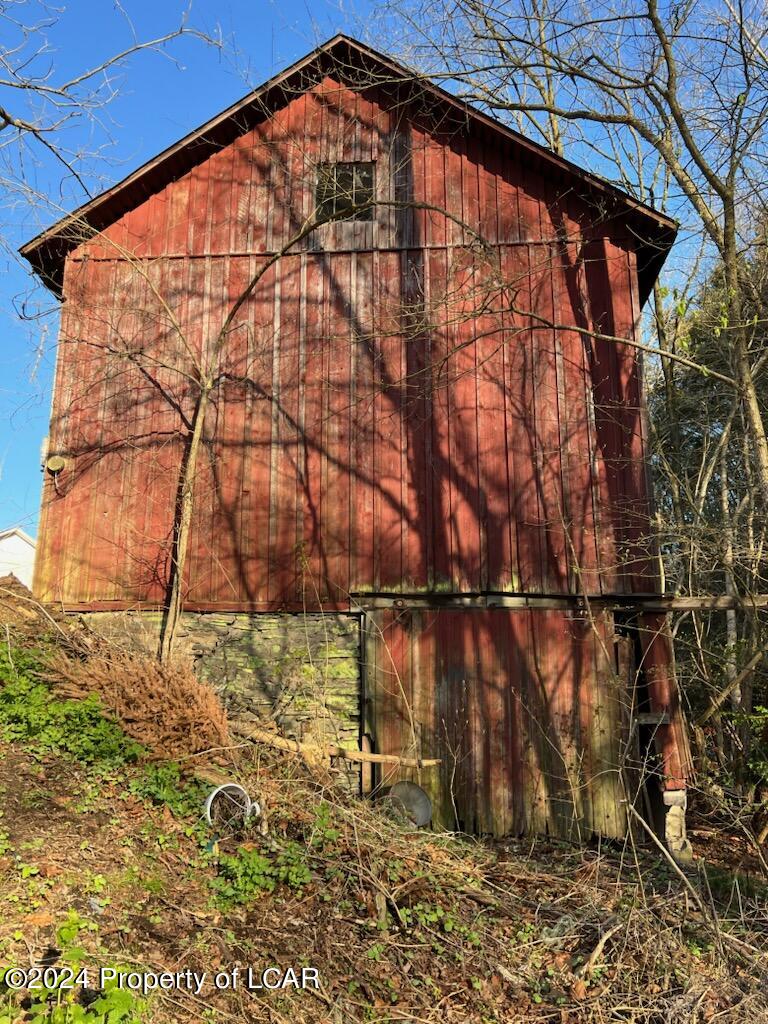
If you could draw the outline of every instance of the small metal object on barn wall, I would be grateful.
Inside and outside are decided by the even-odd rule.
[[[52,455],[45,460],[45,467],[50,473],[55,474],[60,473],[66,466],[66,459],[59,455]]]
[[[675,223],[353,40],[336,37],[22,249],[52,289],[65,296],[49,446],[68,460],[64,486],[49,473],[44,488],[36,594],[84,612],[158,608],[167,594],[179,476],[193,395],[190,356],[208,347],[248,282],[261,275],[231,324],[196,479],[191,544],[185,575],[187,613],[251,615],[358,613],[365,623],[362,725],[377,752],[422,758],[439,749],[440,771],[401,771],[428,791],[438,820],[474,831],[621,835],[627,829],[621,736],[630,735],[637,696],[668,718],[655,729],[661,787],[683,788],[687,756],[663,616],[633,619],[641,650],[636,680],[620,675],[611,616],[616,601],[639,604],[657,592],[639,366],[633,347],[640,311],[675,235]],[[332,217],[284,251],[318,204]],[[136,365],[147,352],[155,357],[155,378]]]

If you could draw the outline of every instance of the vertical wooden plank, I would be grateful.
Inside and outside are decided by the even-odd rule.
[[[285,132],[279,146],[279,155],[285,170],[284,191],[284,201],[285,221],[283,239],[285,245],[297,235],[308,218],[314,198],[314,184],[313,177],[309,172],[312,151],[307,148],[305,130],[306,108],[307,104],[306,95],[302,94],[292,99],[285,108],[283,119]]]
[[[487,245],[496,245],[499,239],[498,222],[498,176],[500,169],[499,150],[494,146],[490,145],[488,140],[476,137],[475,142],[478,164],[479,212],[478,229],[482,242]]]
[[[222,540],[227,530],[231,542],[232,523],[227,524],[223,504],[226,499],[223,468],[220,464],[219,453],[223,445],[215,439],[220,434],[227,437],[227,386],[216,388],[213,406],[209,408],[206,424],[206,435],[210,443],[204,447],[195,486],[200,488],[198,508],[201,528],[198,533],[199,575],[190,576],[190,591],[196,600],[210,601],[215,594],[231,592],[228,582],[229,572],[222,550]],[[214,373],[219,376],[225,368],[231,342],[226,342],[219,355],[215,354],[216,343],[225,320],[229,293],[229,258],[219,256],[210,260],[210,276],[205,305],[204,323],[207,357]],[[219,225],[211,228],[221,234],[225,229]],[[231,560],[232,550],[229,546],[227,562]]]
[[[230,184],[228,198],[228,216],[229,238],[226,252],[242,254],[248,251],[248,232],[252,201],[252,166],[255,135],[253,130],[240,135],[231,143],[232,157]]]
[[[624,538],[626,546],[624,571],[629,589],[642,592],[652,589],[653,571],[649,554],[651,524],[643,452],[642,416],[637,354],[633,346],[614,343],[616,352],[617,417],[619,421],[620,441],[619,463],[621,484],[621,516],[624,527]],[[606,246],[608,271],[612,300],[614,333],[619,337],[631,339],[635,337],[636,315],[633,303],[632,277],[628,244],[608,244]]]
[[[251,157],[251,171],[249,201],[249,214],[247,222],[246,252],[255,253],[262,253],[266,251],[271,240],[269,236],[269,222],[270,200],[272,186],[270,141],[269,134],[269,122],[265,121],[255,127],[253,134],[253,145]]]
[[[475,685],[478,700],[475,715],[475,735],[481,746],[476,763],[478,781],[478,814],[481,831],[499,836],[507,835],[513,827],[513,779],[516,765],[511,725],[509,696],[511,688],[508,641],[509,637],[508,624],[509,612],[500,610],[480,610],[472,614],[476,627],[475,646],[479,662],[479,670]]]
[[[478,510],[481,526],[481,587],[493,591],[515,590],[517,583],[517,557],[514,548],[516,537],[514,522],[514,509],[510,507],[510,482],[507,446],[507,411],[508,399],[505,372],[505,351],[507,340],[504,328],[504,293],[501,289],[490,297],[491,309],[477,320],[477,364],[476,385],[477,389],[478,493]],[[480,262],[479,274],[489,277],[491,269]],[[486,292],[490,289],[490,282],[482,286]]]
[[[374,386],[377,392],[375,402],[375,470],[374,513],[376,553],[376,587],[387,590],[399,590],[402,582],[403,533],[402,514],[403,503],[402,456],[402,343],[399,333],[398,315],[399,289],[399,255],[396,251],[378,254],[378,280],[375,286],[377,299],[376,320],[378,348],[375,360]]]
[[[535,613],[527,610],[514,616],[511,620],[514,626],[517,655],[517,674],[520,681],[522,724],[521,732],[523,765],[522,779],[524,818],[524,827],[527,832],[545,834],[547,829],[547,805],[549,796],[542,752],[540,697],[539,681],[537,675],[537,654],[532,620]]]
[[[639,631],[642,654],[641,668],[647,684],[652,711],[659,713],[667,712],[670,724],[659,726],[656,731],[656,744],[662,757],[664,776],[662,782],[663,788],[671,790],[684,789],[690,769],[690,758],[680,706],[678,690],[674,672],[674,657],[669,628],[665,616],[648,614],[639,616]]]
[[[559,421],[568,545],[567,553],[570,565],[570,587],[574,592],[599,593],[600,589],[596,541],[596,525],[593,502],[592,459],[593,440],[589,412],[591,397],[591,383],[585,359],[585,347],[582,335],[569,331],[559,331],[555,339],[558,357]],[[557,259],[553,261],[555,304],[559,321],[586,329],[588,323],[582,300],[581,276],[583,271],[577,244],[559,246]]]
[[[376,116],[377,105],[372,98],[375,94],[369,89],[357,93],[356,104],[356,159],[365,162],[374,162],[378,147]],[[377,229],[378,207],[374,205],[370,220],[357,222],[356,247],[358,251],[371,250],[374,246]],[[380,169],[374,165],[374,200],[378,202],[380,189],[379,174]]]
[[[233,187],[233,174],[235,151],[233,145],[228,145],[208,158],[209,172],[210,234],[209,235],[210,254],[223,255],[230,251],[231,231],[231,198]]]
[[[410,122],[406,116],[400,115],[394,135],[392,148],[393,170],[393,197],[396,205],[394,210],[395,234],[395,247],[402,249],[411,249],[415,244],[415,212],[412,205],[414,196],[413,139]]]
[[[591,727],[588,741],[591,748],[592,772],[591,783],[592,823],[595,831],[607,837],[622,837],[626,830],[626,816],[622,801],[625,797],[620,770],[621,716],[619,706],[620,692],[613,659],[613,618],[606,612],[591,623],[592,636],[593,666]]]
[[[427,338],[422,329],[422,315],[424,276],[423,255],[418,249],[401,253],[400,264],[403,333],[402,384],[401,389],[403,442],[402,446],[403,510],[403,585],[405,590],[424,591],[428,581],[428,566],[431,560],[431,541],[432,513],[428,471],[426,438],[430,429],[429,412],[431,374],[426,363]]]
[[[464,244],[465,238],[462,224],[464,200],[462,188],[462,161],[464,153],[464,146],[461,136],[454,134],[446,137],[444,146],[445,206],[447,212],[451,217],[447,219],[446,230],[446,240],[449,245],[460,246]]]
[[[557,645],[557,638],[553,633],[552,612],[537,610],[530,613],[531,635],[531,646],[529,654],[529,687],[528,696],[531,720],[532,738],[539,788],[536,798],[535,814],[544,827],[538,826],[537,830],[545,831],[552,835],[563,836],[561,821],[561,800],[563,781],[563,768],[559,744],[558,724],[554,713],[555,681],[552,665],[553,655],[553,645]]]
[[[535,371],[534,346],[529,317],[525,315],[532,307],[528,246],[511,246],[502,253],[504,278],[509,302],[523,312],[509,315],[504,319],[507,330],[513,332],[505,349],[506,393],[509,399],[506,419],[508,470],[511,482],[511,499],[517,531],[517,550],[519,586],[522,591],[536,592],[542,589],[541,568],[543,556],[537,466],[537,439],[535,415]]]
[[[561,441],[559,424],[562,411],[559,403],[560,395],[558,383],[555,331],[544,325],[553,323],[560,312],[554,308],[553,283],[553,262],[557,256],[551,245],[540,245],[532,248],[534,254],[531,269],[531,312],[542,319],[534,322],[533,332],[535,377],[534,387],[535,411],[536,458],[542,537],[542,587],[545,592],[556,593],[568,590],[568,563],[564,525],[566,510],[564,504],[560,453]]]
[[[447,306],[446,294],[448,283],[447,251],[443,249],[431,249],[427,258],[427,277],[431,315],[434,325],[430,338],[431,376],[431,482],[433,543],[432,548],[433,555],[430,570],[430,585],[436,592],[451,589],[453,561],[451,519],[450,450],[450,436],[453,425],[449,381],[449,339],[447,327]]]
[[[376,341],[374,327],[373,278],[373,256],[369,253],[358,253],[353,256],[355,271],[356,316],[352,341],[355,351],[356,383],[352,412],[355,449],[355,487],[356,499],[352,509],[355,552],[354,590],[372,589],[374,585],[375,480],[374,451],[376,436],[375,414],[376,404],[374,377],[376,370]]]
[[[94,275],[99,264],[87,258],[75,262],[71,256],[71,269],[67,280],[70,290],[68,297],[69,316],[62,320],[61,348],[62,358],[61,384],[56,393],[57,415],[51,433],[51,451],[68,458],[68,464],[56,480],[51,493],[51,512],[54,517],[56,538],[51,545],[52,556],[59,560],[50,578],[57,598],[75,600],[83,591],[83,578],[90,553],[90,539],[83,533],[83,519],[86,514],[87,483],[83,483],[88,471],[88,461],[83,450],[81,424],[84,385],[93,387],[89,378],[89,359],[95,359],[96,365],[92,371],[98,380],[99,348],[91,352],[84,339],[93,337],[98,342],[98,335],[92,324],[91,293],[96,286]],[[80,537],[78,559],[72,559],[75,539]]]
[[[280,286],[279,328],[280,340],[276,379],[271,398],[274,419],[273,454],[273,473],[270,493],[271,499],[269,599],[271,605],[278,607],[291,599],[295,588],[296,502],[296,483],[300,470],[299,460],[300,440],[298,433],[299,405],[299,355],[301,320],[301,255],[285,256],[277,270]]]
[[[399,119],[397,108],[390,109],[380,104],[377,111],[377,122],[378,150],[376,159],[377,187],[381,204],[378,210],[375,244],[380,251],[397,247],[397,219],[394,205],[395,199],[396,141]]]
[[[273,362],[275,343],[275,284],[276,272],[274,268],[263,273],[248,302],[244,320],[249,329],[242,339],[248,341],[249,378],[255,382],[247,408],[248,422],[247,444],[249,452],[246,474],[249,484],[249,549],[251,553],[247,587],[250,601],[262,601],[270,595],[270,516],[273,500],[272,459],[273,403],[269,400],[274,384]],[[251,280],[263,271],[265,257],[250,257],[248,271]]]
[[[269,251],[277,252],[283,248],[289,239],[290,231],[290,185],[286,161],[289,142],[287,136],[288,110],[284,107],[274,111],[267,121],[269,140],[269,210],[267,222],[267,247]]]
[[[413,647],[418,653],[412,669],[414,687],[418,689],[419,699],[416,705],[421,732],[421,756],[425,759],[442,757],[442,729],[437,701],[438,691],[438,679],[436,621],[439,612],[430,610],[413,613],[414,628]],[[433,824],[437,827],[451,828],[453,824],[449,795],[443,786],[439,766],[422,769],[419,782],[431,798],[433,809]]]
[[[72,519],[64,514],[68,504],[66,497],[58,492],[61,485],[68,484],[72,489],[76,464],[70,448],[72,391],[76,376],[77,359],[75,349],[75,339],[82,337],[82,303],[83,281],[88,265],[69,256],[65,262],[63,284],[64,301],[60,320],[47,450],[50,456],[65,453],[69,456],[69,464],[57,480],[48,471],[44,472],[39,530],[34,573],[33,592],[39,600],[61,600],[62,574],[65,548],[65,526]]]
[[[521,225],[521,217],[529,215],[521,193],[520,174],[520,161],[514,150],[502,145],[497,151],[498,169],[496,174],[497,218],[498,243],[515,243],[528,237],[526,226]]]
[[[326,583],[328,596],[333,607],[347,607],[350,588],[350,445],[351,384],[350,367],[350,321],[352,305],[351,282],[351,259],[349,254],[339,253],[330,258],[327,305],[328,317],[328,372],[326,385],[328,396],[327,419],[325,432],[327,451],[326,487],[323,520]]]
[[[309,314],[316,296],[310,296],[309,283],[311,279],[310,266],[315,256],[303,252],[300,265],[298,343],[296,370],[298,383],[296,476],[295,481],[295,519],[296,543],[294,551],[295,569],[295,590],[293,596],[296,606],[303,608],[306,553],[307,543],[305,539],[308,490],[309,484],[307,473],[309,466],[307,418],[308,406],[307,374],[309,347],[309,332],[314,320]],[[310,402],[310,412],[313,407]]]
[[[450,357],[447,364],[452,423],[449,436],[449,457],[450,463],[452,554],[451,578],[457,591],[476,591],[480,589],[481,551],[479,514],[477,424],[476,350],[471,341],[475,331],[474,319],[476,296],[474,292],[475,278],[471,258],[467,253],[454,251],[448,286],[453,294],[453,301],[449,304],[447,332]]]
[[[633,489],[639,496],[639,504],[643,511],[642,547],[637,556],[637,577],[633,586],[641,592],[658,592],[661,588],[658,557],[659,553],[656,532],[653,522],[655,511],[653,483],[651,473],[649,412],[645,396],[644,353],[638,350],[633,350],[635,366],[635,401],[638,409],[637,426],[632,438],[631,459],[631,474],[633,478]],[[634,245],[628,245],[628,266],[632,308],[632,337],[636,339],[642,335],[641,310],[638,291],[637,254]]]
[[[540,206],[538,196],[539,189],[540,171],[532,165],[531,159],[517,150],[512,150],[509,155],[514,169],[512,180],[517,183],[517,199],[519,215],[519,239],[535,243],[547,238],[542,232],[540,216]]]
[[[425,141],[425,201],[431,207],[426,213],[426,244],[431,247],[445,247],[448,235],[448,228],[445,215],[442,211],[446,210],[445,139],[432,133]]]
[[[622,542],[621,523],[617,508],[620,485],[616,464],[620,444],[612,382],[615,378],[616,367],[613,343],[592,339],[590,355],[590,369],[592,381],[596,490],[599,496],[598,548],[602,590],[608,593],[622,592],[624,588],[623,575],[618,571]],[[609,317],[609,288],[603,240],[596,240],[585,245],[585,283],[591,322],[590,327],[595,332],[612,334],[612,322]]]
[[[427,168],[428,134],[421,124],[412,119],[411,124],[410,147],[410,156],[412,172],[412,181],[411,200],[418,204],[427,203]],[[413,248],[421,248],[426,244],[428,225],[428,212],[422,208],[414,208],[411,213],[412,221],[412,233],[411,244]]]
[[[324,256],[313,255],[307,259],[306,284],[307,296],[304,386],[305,406],[304,422],[305,438],[304,470],[302,480],[304,492],[303,497],[304,518],[301,591],[299,597],[302,603],[308,606],[316,604],[321,572],[322,470],[324,340],[323,334],[324,270]]]
[[[210,445],[207,451],[210,475],[211,529],[208,545],[210,552],[210,572],[208,584],[202,587],[198,598],[214,602],[236,600],[240,588],[236,570],[241,555],[238,531],[239,520],[238,505],[242,486],[237,424],[237,406],[241,386],[235,378],[242,375],[243,366],[236,356],[240,340],[236,332],[230,333],[217,359],[215,372],[222,379],[214,394],[215,416],[211,425]],[[210,301],[213,313],[210,324],[210,334],[219,336],[231,305],[236,300],[231,273],[231,262],[228,256],[215,259]],[[222,244],[223,234],[229,228],[217,228],[222,234],[216,245]],[[194,580],[192,590],[197,597],[197,584]]]
[[[467,621],[460,611],[449,610],[441,613],[440,624],[440,647],[443,658],[441,681],[444,688],[443,705],[443,715],[445,723],[446,751],[444,776],[448,787],[456,821],[455,828],[461,831],[468,831],[472,826],[474,811],[472,800],[474,781],[471,760],[474,752],[469,749],[471,711],[470,682],[466,656],[472,651],[471,636],[467,639]]]
[[[156,365],[149,367],[147,376],[142,376],[127,358],[112,385],[115,407],[105,413],[105,426],[118,428],[116,438],[102,437],[102,444],[116,444],[122,448],[108,484],[112,489],[111,498],[120,510],[116,527],[116,541],[113,562],[115,573],[113,584],[102,596],[112,599],[142,600],[149,590],[159,590],[153,569],[155,543],[151,531],[152,494],[157,465],[155,418],[169,404],[162,391],[162,370]],[[126,261],[114,264],[115,285],[112,299],[111,344],[124,352],[136,353],[148,348],[158,360],[173,365],[173,360],[163,360],[165,334],[169,325],[155,298],[155,293],[168,297],[170,268],[164,260],[141,270]],[[131,395],[130,403],[125,403],[125,395]]]
[[[247,338],[248,326],[242,313],[237,316],[235,329],[231,330],[222,367],[229,378],[224,385],[225,397],[224,444],[217,445],[219,462],[219,488],[223,498],[225,520],[229,535],[229,551],[225,549],[220,556],[225,567],[224,584],[228,602],[248,602],[248,578],[244,571],[250,555],[242,533],[243,505],[250,482],[246,475],[245,436],[248,394],[251,389]],[[227,261],[227,271],[224,316],[227,316],[249,282],[242,282],[247,261],[239,257],[230,257]]]
[[[121,362],[119,355],[111,352],[111,313],[115,291],[115,262],[96,263],[89,284],[87,306],[89,319],[87,341],[80,370],[81,376],[76,387],[79,393],[78,411],[72,422],[76,429],[75,440],[84,457],[81,465],[84,471],[78,482],[81,494],[75,510],[76,526],[72,540],[79,545],[84,537],[89,549],[88,556],[81,562],[80,591],[89,602],[101,599],[115,560],[115,552],[110,537],[116,513],[112,479],[116,461],[109,456],[106,462],[102,444],[105,429],[121,443],[122,424],[115,414],[115,383]],[[94,361],[91,354],[100,350],[100,358]]]
[[[481,151],[479,141],[470,126],[464,134],[464,148],[461,161],[463,202],[462,211],[462,218],[465,224],[464,237],[465,244],[472,245],[480,233],[481,226],[480,183],[481,174],[479,164]]]

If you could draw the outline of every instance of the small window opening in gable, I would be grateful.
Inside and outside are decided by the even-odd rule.
[[[372,221],[375,190],[375,166],[373,162],[339,162],[321,164],[318,168],[318,174],[316,192],[316,214],[319,221],[348,219],[362,221]]]

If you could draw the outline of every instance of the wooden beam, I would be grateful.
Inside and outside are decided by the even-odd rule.
[[[740,610],[762,609],[768,607],[768,595],[764,594],[746,596],[704,595],[678,596],[666,595],[647,596],[640,599],[633,597],[628,602],[616,607],[630,607],[635,605],[645,611],[655,611],[659,612],[705,610],[714,611],[735,609]]]
[[[671,611],[748,609],[768,607],[768,594],[744,596],[708,595],[635,594],[586,596],[575,594],[550,595],[542,594],[477,593],[422,593],[389,594],[359,593],[351,595],[353,608],[365,611],[381,609],[409,610],[451,608],[485,608],[572,610],[586,613],[588,609],[637,610],[663,613]]]

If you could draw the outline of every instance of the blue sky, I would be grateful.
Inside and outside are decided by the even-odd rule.
[[[119,92],[100,117],[101,129],[85,121],[67,130],[66,146],[94,149],[106,143],[105,159],[84,161],[84,176],[94,195],[122,177],[326,38],[341,30],[362,36],[371,2],[358,0],[194,0],[190,22],[212,34],[218,23],[228,44],[222,54],[197,41],[181,39],[167,49],[182,66],[151,52],[134,58],[119,74]],[[57,211],[75,207],[86,198],[39,147],[31,146],[24,155],[24,179],[51,200],[48,204],[32,203],[8,187],[7,180],[19,170],[11,147],[0,153],[0,231],[6,246],[0,253],[0,329],[4,354],[0,384],[0,528],[18,524],[36,534],[41,481],[40,447],[47,430],[57,322],[54,302],[32,282],[23,262],[13,254],[17,247],[56,219]],[[47,40],[48,50],[38,67],[53,68],[53,79],[61,82],[129,46],[132,33],[119,7],[103,0],[72,0],[56,23],[38,34],[37,41]],[[151,38],[173,29],[186,5],[173,0],[121,0],[139,38]],[[0,45],[5,51],[19,41],[11,26],[0,21]],[[19,103],[18,92],[0,88],[0,101],[14,112]],[[25,320],[18,314],[21,308],[31,311],[53,310],[41,319]],[[20,7],[20,17],[32,12]]]

